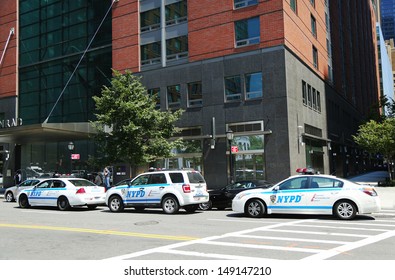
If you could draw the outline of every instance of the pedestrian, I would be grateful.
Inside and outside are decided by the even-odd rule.
[[[15,175],[14,178],[15,185],[19,185],[22,181],[22,177],[21,172],[20,170],[17,170]]]
[[[94,183],[99,186],[103,186],[103,181],[102,174],[99,172],[98,172],[94,179]]]
[[[111,177],[110,171],[108,167],[105,167],[103,171],[104,180],[104,184],[107,191],[111,186],[110,185],[110,175]]]

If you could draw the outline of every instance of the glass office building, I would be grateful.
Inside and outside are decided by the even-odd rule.
[[[24,126],[34,128],[41,124],[41,128],[30,132],[36,141],[29,143],[29,136],[25,139],[20,147],[21,160],[20,165],[23,170],[32,166],[39,166],[44,170],[51,171],[68,172],[70,168],[77,169],[83,168],[87,159],[87,155],[94,152],[93,143],[85,139],[78,140],[78,125],[83,131],[88,126],[88,122],[94,119],[94,104],[92,96],[99,94],[103,85],[108,83],[111,76],[112,55],[111,50],[112,31],[111,20],[111,13],[105,16],[111,5],[111,0],[93,0],[89,1],[75,0],[55,0],[39,1],[21,0],[19,4],[19,93],[18,107],[19,116],[23,121]],[[74,142],[74,150],[70,151],[67,147],[70,137]],[[71,152],[77,154],[77,160],[71,165]],[[52,133],[58,129],[64,133]]]

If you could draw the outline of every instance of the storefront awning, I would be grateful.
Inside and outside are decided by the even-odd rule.
[[[47,123],[27,125],[18,126],[0,129],[0,143],[14,143],[18,144],[52,142],[58,142],[88,139],[91,135],[95,134],[95,130],[90,123],[85,122],[83,123]]]

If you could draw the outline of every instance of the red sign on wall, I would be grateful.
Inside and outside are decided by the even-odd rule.
[[[238,146],[231,146],[231,152],[233,153],[237,153],[239,151]]]
[[[71,154],[71,159],[74,160],[79,160],[80,158],[80,154]]]

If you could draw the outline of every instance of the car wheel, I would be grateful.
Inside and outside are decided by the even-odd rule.
[[[266,209],[264,204],[260,200],[256,199],[251,199],[253,200],[248,201],[246,205],[245,212],[249,217],[257,218],[262,217],[263,217],[266,212]]]
[[[120,196],[116,195],[114,195],[110,197],[108,204],[108,206],[111,212],[122,212],[124,209],[124,204]]]
[[[184,206],[184,208],[186,211],[186,212],[190,213],[194,213],[199,207],[199,205],[198,204],[194,204],[192,205],[188,205]]]
[[[162,202],[162,207],[163,211],[167,214],[174,214],[178,212],[179,210],[179,204],[177,200],[174,196],[168,196],[164,198]]]
[[[204,203],[200,203],[198,207],[199,207],[199,209],[204,211],[209,210],[212,208],[212,202],[210,199],[208,202]]]
[[[11,202],[14,201],[14,196],[12,192],[10,191],[5,194],[5,198],[7,202]]]
[[[22,194],[19,198],[19,206],[22,208],[28,208],[30,205],[28,199],[28,197],[27,196],[23,194],[23,196]]]
[[[355,204],[355,203],[352,202],[347,200],[343,200],[336,203],[334,207],[334,213],[337,218],[344,220],[349,220],[354,219],[357,213],[357,208]]]
[[[70,207],[70,205],[68,199],[66,197],[62,196],[63,197],[59,197],[57,202],[57,206],[59,210],[64,211],[68,210]]]

